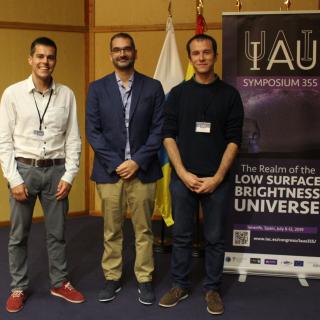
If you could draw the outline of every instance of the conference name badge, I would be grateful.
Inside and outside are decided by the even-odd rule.
[[[196,122],[195,132],[200,133],[210,133],[211,131],[211,123],[209,122]]]
[[[37,136],[44,136],[44,131],[42,130],[34,130],[33,133]]]

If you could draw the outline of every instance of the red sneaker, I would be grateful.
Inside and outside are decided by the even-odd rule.
[[[61,287],[57,288],[51,288],[51,294],[55,296],[60,297],[72,303],[81,303],[85,301],[85,300],[84,296],[71,285],[70,282],[64,282]]]
[[[13,290],[6,303],[6,310],[9,312],[16,312],[20,311],[23,307],[24,306],[24,302],[27,298],[26,294],[21,290]]]

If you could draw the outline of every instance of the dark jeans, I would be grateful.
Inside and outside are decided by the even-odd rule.
[[[226,206],[228,198],[228,189],[230,184],[226,179],[213,193],[207,194],[197,194],[189,190],[179,178],[173,173],[171,178],[170,189],[172,198],[173,214],[174,221],[173,230],[173,246],[171,271],[174,285],[185,289],[189,289],[191,285],[189,277],[192,265],[192,244],[195,214],[199,213],[199,203],[201,203],[204,218],[203,225],[203,230],[205,242],[205,265],[206,275],[204,281],[204,288],[207,290],[218,290],[221,284],[223,268],[225,247],[224,246],[224,235],[226,215]]]

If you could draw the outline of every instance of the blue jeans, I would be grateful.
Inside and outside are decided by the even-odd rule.
[[[192,246],[194,223],[194,216],[199,213],[199,204],[201,203],[204,218],[203,225],[203,230],[205,242],[205,267],[206,275],[204,281],[204,286],[205,290],[218,290],[221,284],[224,260],[225,246],[224,234],[226,217],[226,206],[228,198],[229,188],[230,183],[226,180],[212,193],[206,194],[198,194],[189,190],[173,171],[171,179],[170,188],[172,199],[172,205],[174,222],[173,231],[173,246],[171,266],[171,272],[174,285],[188,290],[192,286],[189,277],[192,265]]]

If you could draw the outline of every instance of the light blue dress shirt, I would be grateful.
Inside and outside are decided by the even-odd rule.
[[[130,112],[132,93],[132,87],[134,79],[134,72],[130,77],[128,81],[128,87],[126,88],[123,83],[119,76],[115,74],[122,100],[122,105],[124,114],[124,118],[127,136],[126,134],[125,160],[131,159],[130,147],[129,134],[129,126]]]

